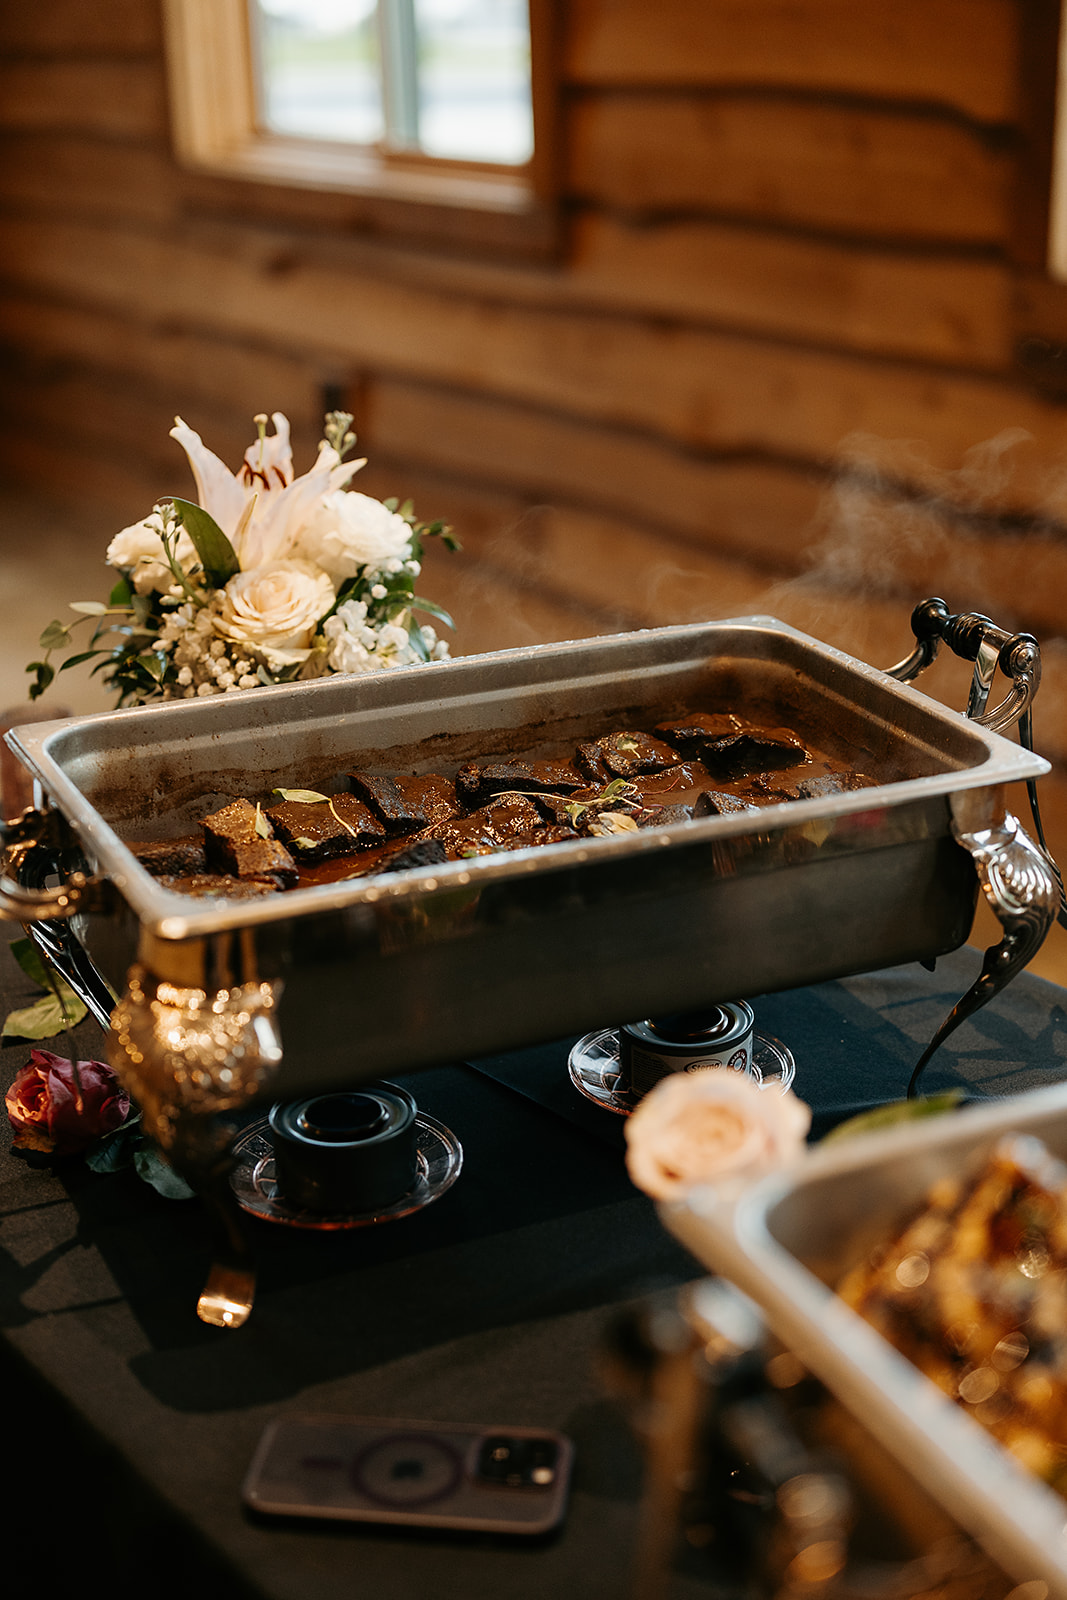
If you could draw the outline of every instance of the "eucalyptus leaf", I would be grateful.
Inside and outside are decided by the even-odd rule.
[[[281,796],[283,800],[301,803],[329,803],[330,797],[321,793],[304,789],[275,788],[272,792]]]
[[[108,608],[104,603],[97,601],[85,601],[83,602],[69,602],[69,609],[88,616],[101,616],[107,614]]]
[[[943,1114],[956,1109],[965,1095],[963,1089],[952,1089],[935,1095],[908,1100],[890,1102],[854,1116],[839,1124],[828,1132],[820,1142],[826,1144]]]
[[[180,498],[174,498],[173,503],[176,516],[188,534],[200,558],[207,581],[213,588],[220,589],[240,570],[238,559],[230,541],[209,513],[199,506]]]
[[[44,630],[41,635],[39,641],[40,648],[47,651],[63,647],[70,643],[70,633],[65,624],[58,620],[53,620]]]
[[[177,1199],[193,1198],[195,1191],[178,1175],[153,1146],[146,1144],[135,1152],[133,1162],[138,1175],[166,1198]]]

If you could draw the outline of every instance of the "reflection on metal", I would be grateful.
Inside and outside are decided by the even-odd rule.
[[[248,1318],[254,1296],[255,1274],[240,1218],[227,1183],[233,1127],[218,1120],[221,1114],[240,1108],[266,1087],[282,1056],[275,1018],[279,986],[252,981],[214,992],[153,977],[140,964],[130,969],[127,991],[114,1010],[108,1042],[108,1058],[121,1083],[142,1110],[144,1129],[209,1206],[217,1232],[216,1256],[197,1310],[202,1320],[219,1326],[237,1328]]]
[[[1060,906],[1060,884],[1044,852],[1030,839],[1013,816],[1007,813],[999,825],[971,833],[954,826],[955,838],[969,852],[975,864],[982,892],[1004,929],[1004,938],[985,952],[981,975],[939,1028],[914,1069],[908,1091],[909,1098],[916,1095],[920,1076],[937,1048],[967,1018],[994,997],[1035,956],[1050,928]]]

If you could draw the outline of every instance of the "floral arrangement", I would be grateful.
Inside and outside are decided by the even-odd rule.
[[[643,1097],[625,1124],[627,1169],[635,1185],[657,1200],[681,1200],[690,1189],[701,1184],[736,1186],[790,1164],[802,1155],[811,1121],[811,1109],[792,1092],[765,1088],[741,1072],[721,1067],[671,1073]]]
[[[179,498],[159,501],[150,515],[115,535],[105,559],[120,574],[107,601],[71,602],[81,621],[95,623],[88,646],[53,668],[51,654],[72,646],[75,623],[52,622],[40,637],[43,658],[30,664],[32,699],[42,694],[59,671],[98,657],[94,669],[119,696],[118,704],[208,696],[336,673],[359,673],[448,658],[448,646],[416,612],[453,626],[446,611],[414,593],[425,538],[438,537],[451,548],[458,548],[445,524],[418,522],[410,505],[378,500],[345,487],[366,460],[344,460],[355,444],[350,413],[330,412],[313,469],[294,477],[289,422],[281,412],[273,415],[274,433],[268,434],[266,414],[255,417],[258,434],[235,475],[179,417],[170,433],[186,452],[197,486],[198,504]]]

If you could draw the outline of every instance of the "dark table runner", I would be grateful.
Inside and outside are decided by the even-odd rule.
[[[261,1270],[257,1305],[246,1328],[230,1334],[197,1323],[194,1306],[209,1260],[209,1239],[197,1202],[164,1201],[129,1172],[96,1176],[76,1157],[50,1168],[33,1167],[4,1148],[0,1160],[0,1316],[11,1457],[48,1481],[48,1526],[69,1529],[46,1550],[41,1592],[66,1592],[65,1563],[83,1574],[118,1562],[111,1592],[255,1594],[285,1600],[428,1600],[432,1597],[624,1597],[639,1485],[639,1458],[596,1373],[605,1327],[625,1301],[677,1285],[699,1269],[661,1230],[651,1203],[631,1189],[622,1164],[622,1121],[584,1101],[567,1081],[565,1042],[412,1075],[405,1080],[423,1108],[455,1130],[465,1147],[464,1171],[454,1188],[426,1211],[386,1226],[326,1236],[252,1222]],[[570,1511],[561,1536],[530,1549],[500,1540],[257,1523],[242,1512],[238,1492],[258,1437],[268,1420],[292,1410],[559,1427],[576,1439],[578,1460]],[[797,1058],[796,1088],[825,1127],[856,1106],[902,1096],[916,1055],[978,970],[979,953],[968,949],[942,961],[934,975],[912,966],[754,1000],[758,1030],[787,1042]],[[1066,991],[1026,976],[962,1028],[931,1064],[925,1086],[997,1096],[1067,1076]],[[0,950],[2,1013],[35,997],[7,951]],[[679,1579],[677,1595],[716,1595],[712,1570]],[[80,1055],[101,1054],[100,1030],[85,1022],[76,1031]],[[4,1088],[29,1052],[20,1044],[0,1054]]]

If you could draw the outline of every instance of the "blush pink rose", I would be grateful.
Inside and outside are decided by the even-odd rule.
[[[627,1167],[634,1184],[658,1200],[676,1200],[697,1185],[750,1179],[790,1163],[800,1154],[811,1120],[811,1109],[788,1090],[784,1095],[772,1086],[765,1090],[747,1076],[727,1067],[672,1073],[646,1095],[626,1122]]]
[[[78,1061],[76,1074],[70,1060],[41,1049],[32,1049],[29,1062],[19,1070],[4,1100],[17,1148],[62,1155],[78,1152],[122,1124],[130,1113],[130,1099],[107,1064],[97,1061]]]

